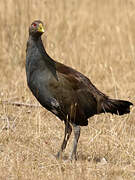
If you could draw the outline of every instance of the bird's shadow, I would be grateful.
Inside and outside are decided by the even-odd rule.
[[[76,161],[74,162],[81,161],[85,161],[97,163],[100,163],[103,158],[103,157],[98,156],[92,157],[92,156],[88,154],[84,154],[80,153],[82,154],[79,153],[77,157],[77,160],[71,159],[73,160],[71,160],[69,155],[67,154],[63,154],[61,158],[58,159],[57,157],[57,160],[60,161],[58,160],[67,161],[72,161],[70,162]],[[55,157],[56,159],[56,156],[54,156]]]

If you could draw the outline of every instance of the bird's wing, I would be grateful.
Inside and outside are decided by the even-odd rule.
[[[98,94],[95,87],[94,86],[87,77],[84,76],[84,75],[73,69],[60,63],[57,63],[56,66],[56,70],[58,75],[58,79],[61,83],[60,84],[64,83],[64,91],[63,95],[68,97],[67,103],[68,103],[68,99],[71,104],[71,107],[73,102],[78,105],[78,111],[80,112],[82,111],[83,116],[88,117],[92,116],[93,114],[97,112],[97,100],[96,93]]]
[[[97,89],[88,78],[79,72],[67,66],[65,66],[65,65],[58,62],[56,64],[56,69],[57,73],[60,73],[71,82],[73,87],[78,89],[82,89],[83,90],[84,88],[86,92],[86,89],[90,93],[96,98],[98,97],[96,96],[101,96],[107,98],[107,96]]]
[[[57,62],[56,65],[56,69],[57,73],[60,73],[66,77],[70,79],[72,78],[72,81],[78,84],[78,82],[80,86],[80,82],[82,84],[89,85],[90,81],[89,79],[79,72],[70,67],[67,66],[61,63]]]
[[[52,97],[56,99],[60,106],[61,112],[64,112],[65,116],[67,114],[71,115],[72,113],[71,112],[73,111],[77,113],[75,113],[77,118],[78,116],[81,122],[82,118],[86,119],[91,116],[96,113],[97,113],[97,105],[99,100],[105,95],[100,92],[91,82],[89,79],[79,72],[73,69],[58,62],[57,61],[55,65],[56,69],[57,81],[56,78],[51,78],[49,82],[49,92],[51,93]]]

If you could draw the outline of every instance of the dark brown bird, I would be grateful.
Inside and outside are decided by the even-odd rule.
[[[111,99],[107,96],[98,90],[91,82],[88,78],[79,72],[65,65],[53,60],[47,53],[42,43],[41,36],[44,32],[44,27],[41,21],[37,20],[32,23],[29,29],[29,38],[27,43],[26,58],[26,66],[27,82],[29,87],[33,94],[43,107],[50,111],[57,116],[60,120],[64,121],[65,125],[65,134],[63,142],[60,150],[57,155],[58,159],[60,157],[62,152],[65,148],[72,131],[73,126],[74,136],[73,149],[70,158],[73,159],[73,158],[77,159],[76,153],[78,140],[80,135],[80,126],[88,126],[88,118],[94,115],[107,112],[113,114],[122,115],[130,112],[130,105],[134,105],[131,102],[122,100],[117,100]]]

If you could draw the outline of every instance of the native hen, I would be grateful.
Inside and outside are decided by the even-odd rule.
[[[63,142],[60,150],[57,155],[58,158],[66,147],[67,142],[70,136],[72,131],[72,126],[74,131],[74,136],[73,149],[70,158],[77,158],[76,156],[77,144],[79,139],[80,133],[80,126],[84,126],[88,125],[88,118],[96,114],[104,113],[106,112],[119,115],[122,115],[130,112],[130,106],[132,103],[128,101],[111,99],[96,88],[87,77],[75,70],[71,68],[53,60],[47,53],[42,43],[41,36],[44,32],[44,27],[41,21],[37,20],[32,23],[29,29],[29,38],[27,43],[26,60],[26,66],[27,82],[30,89],[41,105],[54,114],[60,119],[64,121],[65,125],[65,134]]]

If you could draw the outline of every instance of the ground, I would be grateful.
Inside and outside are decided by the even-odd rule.
[[[86,0],[82,1],[70,0],[66,1],[62,0],[45,0],[41,1],[19,0],[1,0],[0,5],[1,9],[0,14],[0,92],[0,180],[36,180],[40,179],[51,180],[77,180],[135,180],[135,110],[133,105],[130,115],[119,116],[104,114],[93,117],[89,119],[89,126],[81,128],[81,135],[78,147],[78,161],[69,161],[68,156],[72,146],[73,135],[70,139],[62,160],[57,160],[54,156],[60,148],[64,133],[64,123],[41,107],[19,106],[4,103],[5,100],[9,103],[15,102],[40,106],[27,87],[25,69],[25,54],[26,44],[28,37],[28,28],[32,21],[36,19],[42,20],[45,25],[45,32],[43,36],[43,41],[49,55],[53,58],[74,68],[88,76],[95,85],[103,92],[113,98],[128,100],[135,103],[135,34],[135,0],[115,0],[111,1],[107,0]]]

